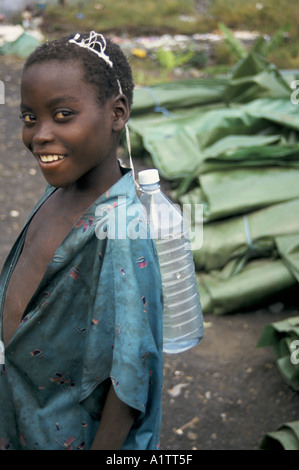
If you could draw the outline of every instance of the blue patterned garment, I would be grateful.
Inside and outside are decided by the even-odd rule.
[[[76,224],[55,253],[38,288],[25,311],[20,325],[7,347],[0,377],[0,449],[28,449],[45,450],[68,449],[89,449],[96,433],[108,388],[111,382],[119,398],[140,412],[122,449],[151,450],[158,448],[161,420],[162,356],[162,288],[157,254],[152,240],[145,236],[133,237],[145,224],[131,172],[127,172],[112,188],[95,202]],[[50,186],[44,196],[34,209],[23,231],[14,246],[4,266],[0,281],[0,310],[1,320],[7,283],[21,251],[30,219],[55,189]],[[124,216],[132,236],[125,236]],[[114,229],[118,240],[111,237]]]

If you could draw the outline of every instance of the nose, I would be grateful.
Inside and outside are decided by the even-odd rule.
[[[51,142],[54,140],[54,136],[52,128],[50,123],[46,122],[39,122],[37,126],[35,126],[34,133],[32,137],[32,144],[42,145],[46,143]]]

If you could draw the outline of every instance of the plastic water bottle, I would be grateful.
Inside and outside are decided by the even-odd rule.
[[[179,353],[187,350],[198,344],[203,337],[203,320],[192,252],[187,226],[180,209],[169,200],[160,190],[159,172],[155,169],[138,172],[139,182],[142,192],[140,200],[146,210],[151,236],[154,240],[156,245],[161,273],[164,302],[163,323],[163,349],[165,353]]]

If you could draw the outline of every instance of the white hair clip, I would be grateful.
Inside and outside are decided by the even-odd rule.
[[[79,46],[87,49],[96,54],[101,58],[112,68],[113,64],[110,59],[108,55],[105,54],[106,45],[106,41],[103,35],[99,34],[94,31],[91,31],[88,38],[85,39],[81,38],[80,42],[79,40],[81,36],[78,32],[73,38],[69,40],[69,43],[73,43]]]

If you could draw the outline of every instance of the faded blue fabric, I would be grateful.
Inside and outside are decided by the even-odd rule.
[[[99,415],[104,403],[111,377],[115,391],[120,399],[141,412],[122,449],[156,449],[159,444],[161,416],[162,362],[162,290],[158,259],[154,244],[149,237],[134,237],[141,227],[146,234],[145,222],[131,172],[127,172],[112,188],[95,202],[76,224],[56,252],[48,267],[39,287],[25,310],[21,324],[5,350],[5,362],[0,377],[0,444],[2,449],[90,449],[99,424]],[[22,248],[27,228],[33,215],[55,189],[50,187],[34,209],[24,229],[12,250],[3,269],[0,281],[0,313],[2,317],[6,286]],[[133,237],[124,236],[124,213],[127,218],[126,222]],[[113,222],[120,239],[110,239],[114,228]]]

